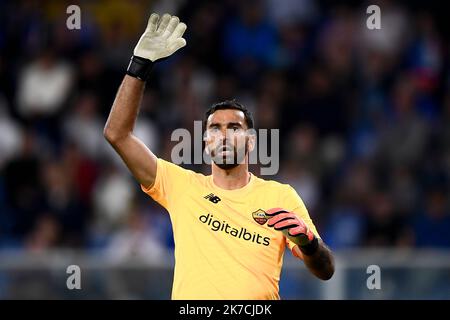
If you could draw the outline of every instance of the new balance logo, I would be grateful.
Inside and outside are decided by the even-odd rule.
[[[216,196],[212,193],[209,194],[204,197],[204,198],[209,200],[210,201],[214,203],[217,203],[222,200],[217,196]]]

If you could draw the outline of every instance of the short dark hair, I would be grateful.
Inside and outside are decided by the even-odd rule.
[[[254,128],[254,122],[253,117],[250,111],[245,107],[234,99],[232,100],[226,100],[221,102],[215,103],[205,112],[204,126],[206,131],[206,126],[208,118],[210,115],[219,110],[225,110],[230,109],[242,111],[244,114],[246,122],[248,129],[250,129]]]

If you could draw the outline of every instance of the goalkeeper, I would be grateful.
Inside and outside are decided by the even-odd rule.
[[[253,128],[253,117],[245,107],[234,101],[226,101],[214,105],[206,112],[205,147],[211,158],[211,175],[207,176],[186,169],[157,157],[132,133],[146,82],[155,62],[172,54],[187,44],[183,36],[187,26],[175,16],[151,14],[147,27],[136,46],[122,83],[119,89],[104,129],[104,136],[120,156],[139,183],[142,190],[168,210],[171,219],[175,244],[175,266],[172,293],[172,299],[279,299],[279,282],[285,246],[289,248],[295,256],[302,260],[310,271],[320,279],[329,280],[334,272],[334,260],[331,252],[321,239],[301,199],[291,186],[273,181],[263,180],[248,171],[249,152],[255,147],[255,137],[247,130]]]

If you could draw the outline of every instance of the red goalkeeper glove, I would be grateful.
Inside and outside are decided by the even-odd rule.
[[[285,236],[297,245],[304,254],[309,255],[313,254],[318,249],[318,240],[302,219],[298,217],[293,213],[281,208],[273,208],[266,211],[266,216],[269,218],[267,226],[272,227],[276,230],[282,231]]]

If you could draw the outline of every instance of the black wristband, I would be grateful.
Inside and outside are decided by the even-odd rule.
[[[308,256],[312,255],[318,250],[319,246],[318,238],[316,237],[314,237],[314,239],[306,245],[302,246],[299,246],[300,249],[303,254]]]
[[[140,57],[133,55],[127,68],[127,74],[143,81],[147,81],[148,79],[154,64],[151,60]]]

